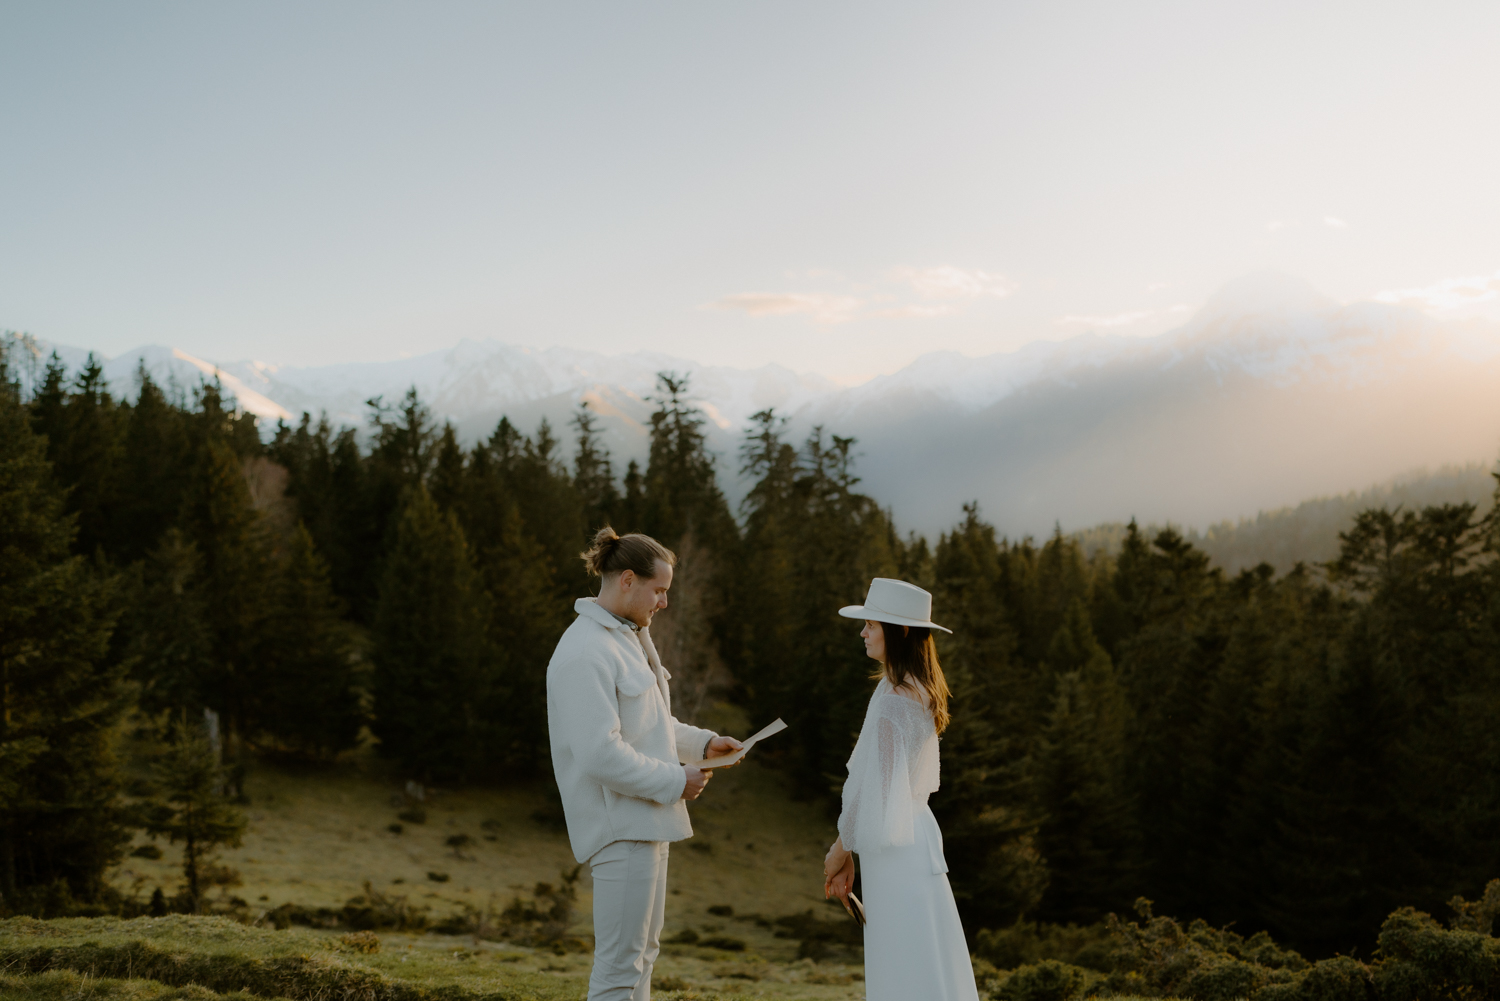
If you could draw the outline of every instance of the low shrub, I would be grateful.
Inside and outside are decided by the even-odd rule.
[[[700,940],[698,944],[703,947],[724,951],[741,952],[746,950],[746,944],[743,940],[727,936],[712,936]]]
[[[369,931],[347,933],[339,937],[339,942],[344,950],[356,953],[366,954],[379,953],[381,946],[380,940],[377,935]]]
[[[582,865],[560,871],[561,882],[556,885],[543,882],[535,884],[530,900],[515,896],[501,909],[493,896],[483,908],[465,904],[462,911],[435,925],[432,930],[447,934],[466,934],[549,949],[558,954],[587,950],[587,944],[569,933],[577,897],[577,885],[582,869]]]
[[[1172,918],[1155,916],[1147,899],[1137,901],[1138,922],[1127,922],[1111,914],[1101,938],[1097,931],[1067,927],[1051,930],[1023,923],[998,932],[981,932],[976,938],[976,977],[992,997],[1009,1001],[1070,1001],[1097,993],[1101,996],[1137,995],[1215,1001],[1480,1001],[1500,998],[1500,942],[1488,933],[1500,908],[1500,881],[1494,881],[1479,901],[1452,900],[1455,916],[1447,929],[1423,912],[1407,907],[1392,913],[1381,928],[1376,959],[1368,964],[1343,955],[1311,963],[1295,951],[1280,946],[1264,931],[1248,937],[1195,920],[1184,926]],[[1046,950],[1091,956],[1090,968],[1051,957],[1018,965],[1010,974],[996,970],[991,957],[1004,961]]]
[[[1381,961],[1373,972],[1374,984],[1382,1001],[1427,1001],[1439,998],[1500,998],[1500,942],[1488,934],[1460,929],[1444,929],[1429,915],[1411,908],[1404,908],[1395,912],[1384,922],[1378,940]],[[1461,910],[1455,924],[1462,923],[1465,915]]]
[[[70,970],[57,970],[33,976],[0,976],[0,997],[7,1001],[265,1001],[255,996],[241,991],[219,994],[199,985],[174,986],[150,980],[105,978],[86,976]]]
[[[1055,960],[1044,960],[1040,963],[1021,966],[1004,977],[992,991],[992,997],[1001,1001],[1067,1001],[1082,997],[1102,980],[1097,973]]]
[[[287,940],[285,933],[247,927],[226,918],[172,915],[160,918],[114,919],[66,919],[48,922],[18,917],[0,922],[0,966],[12,973],[39,974],[68,969],[92,978],[153,980],[176,988],[195,984],[215,993],[242,991],[264,998],[286,998],[297,1001],[336,997],[366,1001],[425,1001],[426,992],[414,985],[388,979],[379,972],[348,963],[326,950],[322,941]],[[306,951],[288,952],[301,944]]]
[[[863,931],[855,922],[840,913],[840,919],[825,921],[817,917],[810,907],[802,913],[780,917],[774,921],[776,938],[799,940],[798,959],[824,960],[835,950],[841,949],[850,953],[863,947]]]
[[[1085,926],[1072,925],[1052,925],[1022,920],[1009,927],[980,930],[975,937],[974,954],[983,958],[1002,971],[1050,959],[1103,972],[1109,971],[1112,964],[1111,957],[1114,941],[1106,922]]]
[[[282,905],[266,913],[262,919],[280,930],[296,925],[307,927],[329,929],[345,927],[360,931],[386,930],[391,931],[419,931],[427,929],[430,923],[429,908],[412,905],[404,895],[385,894],[375,889],[370,881],[365,880],[363,894],[350,899],[342,908],[310,908],[290,903]]]

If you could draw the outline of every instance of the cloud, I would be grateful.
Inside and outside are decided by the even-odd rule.
[[[975,298],[984,296],[1002,298],[1015,291],[1015,285],[1002,276],[978,270],[970,270],[945,265],[925,268],[895,268],[889,273],[891,278],[908,283],[925,299],[952,299]]]
[[[1341,219],[1331,216],[1325,216],[1322,221],[1327,226],[1331,228],[1340,229],[1348,228],[1348,223]]]
[[[951,305],[943,304],[935,305],[914,305],[882,309],[875,312],[875,316],[886,318],[923,318],[947,315],[957,312],[957,308]]]
[[[1425,287],[1382,291],[1374,297],[1376,301],[1417,306],[1422,308],[1442,310],[1460,309],[1492,301],[1500,297],[1500,270],[1493,275],[1460,277],[1444,279]]]
[[[852,319],[863,302],[856,297],[821,293],[777,293],[758,292],[735,294],[723,297],[710,304],[713,308],[742,311],[753,317],[801,314],[811,316],[816,322],[830,324],[842,323]]]
[[[1136,324],[1156,315],[1157,310],[1140,310],[1108,315],[1080,315],[1072,314],[1059,318],[1056,322],[1060,325],[1084,325],[1099,328],[1121,327]],[[1174,307],[1171,312],[1179,311]]]

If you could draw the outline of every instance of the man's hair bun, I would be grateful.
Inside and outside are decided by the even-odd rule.
[[[630,570],[640,577],[648,580],[656,575],[656,562],[660,560],[670,566],[676,566],[676,555],[653,538],[636,532],[621,537],[611,526],[604,526],[595,533],[590,548],[580,554],[591,576],[605,577]]]

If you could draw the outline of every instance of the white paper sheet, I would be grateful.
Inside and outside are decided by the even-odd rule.
[[[707,770],[734,764],[741,760],[758,741],[775,734],[787,728],[783,720],[779,718],[745,740],[741,749],[727,754],[708,758],[696,763],[696,767]]]

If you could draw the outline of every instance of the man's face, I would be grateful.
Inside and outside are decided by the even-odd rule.
[[[621,574],[619,583],[622,597],[623,614],[638,625],[644,627],[649,626],[655,613],[668,605],[667,593],[671,586],[673,578],[673,568],[661,560],[657,560],[655,575],[649,579],[636,576],[633,571],[625,571]]]

